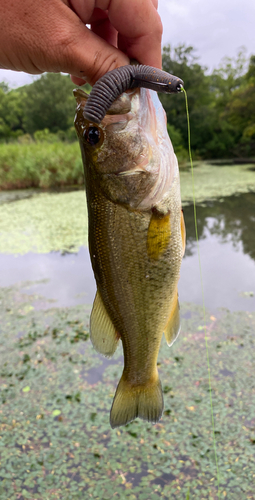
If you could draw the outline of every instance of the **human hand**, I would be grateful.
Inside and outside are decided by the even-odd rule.
[[[157,67],[161,67],[161,45],[162,25],[156,9],[158,0],[16,0],[6,4],[5,0],[0,0],[0,17],[1,21],[0,42],[0,68],[22,71],[33,74],[39,74],[45,72],[64,72],[72,74],[73,82],[79,85],[87,81],[92,85],[106,72],[115,68],[129,63],[130,58],[136,59],[140,63]],[[91,24],[91,30],[87,29],[86,24]]]

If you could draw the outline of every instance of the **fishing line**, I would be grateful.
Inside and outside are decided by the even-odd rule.
[[[202,295],[203,308],[204,330],[204,336],[206,348],[207,363],[208,373],[209,391],[210,399],[211,415],[211,419],[213,435],[213,442],[215,461],[216,465],[217,475],[218,497],[220,498],[220,488],[219,479],[220,481],[219,472],[217,454],[215,432],[212,395],[211,380],[210,362],[209,358],[208,341],[206,329],[206,317],[205,308],[204,291],[202,273],[200,254],[199,242],[197,224],[196,202],[195,197],[194,174],[193,167],[193,163],[191,151],[190,125],[187,94],[183,86],[181,91],[184,93],[185,99],[186,110],[187,118],[188,140],[188,147],[190,163],[191,167],[192,185],[192,190],[194,213],[194,219],[197,249],[199,265],[199,269],[201,285]]]

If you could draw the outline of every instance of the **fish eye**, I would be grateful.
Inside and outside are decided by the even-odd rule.
[[[84,134],[84,138],[86,142],[90,144],[92,146],[94,146],[99,143],[99,142],[101,138],[101,133],[100,129],[94,126],[89,126],[86,130]]]

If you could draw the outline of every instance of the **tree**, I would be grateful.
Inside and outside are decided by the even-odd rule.
[[[241,84],[243,80],[244,75],[247,69],[247,51],[245,47],[240,47],[236,57],[224,57],[221,62],[218,68],[214,70],[211,76],[211,85],[212,91],[214,91],[216,95],[216,98],[221,98],[221,102],[224,104],[234,90],[236,90]]]
[[[61,74],[46,73],[41,76],[42,77],[26,87],[26,93],[23,104],[24,114],[24,127],[28,133],[32,134],[37,130],[42,130],[47,128],[50,132],[56,132],[60,130],[66,131],[72,126],[75,112],[76,105],[72,91],[74,85],[71,81],[69,76],[65,76]]]
[[[245,76],[245,78],[246,80],[250,80],[251,78],[255,78],[255,55],[251,55],[250,59],[249,64],[248,70]]]
[[[225,108],[224,115],[225,119],[234,127],[238,136],[238,141],[235,148],[235,153],[239,156],[250,156],[255,155],[255,57],[253,54],[250,59],[248,70],[242,79],[239,87],[233,91],[229,100]]]
[[[227,57],[223,59],[219,67],[210,75],[206,75],[206,68],[199,64],[193,47],[181,45],[173,49],[169,46],[163,48],[163,68],[167,71],[176,75],[183,79],[188,98],[191,130],[191,147],[196,156],[202,158],[220,158],[254,154],[255,127],[254,112],[255,56],[251,57],[248,71],[246,74],[248,64],[245,47],[240,47],[236,57],[232,58]],[[187,119],[182,95],[172,96],[163,95],[161,99],[166,111],[169,124],[174,126],[181,134],[185,148],[187,148]]]
[[[8,82],[7,84],[5,81],[1,81],[3,82],[0,82],[0,89],[5,93],[7,93],[9,90]]]
[[[7,87],[0,85],[0,139],[8,139],[12,137],[17,137],[22,131],[23,114],[22,101],[22,89],[11,90],[9,91]]]
[[[214,118],[214,114],[212,110],[212,96],[210,90],[210,82],[209,77],[205,75],[206,68],[202,67],[197,61],[194,48],[190,46],[186,46],[182,44],[172,49],[169,45],[163,48],[163,69],[168,72],[180,77],[184,82],[184,87],[187,92],[191,127],[191,145],[193,150],[200,154],[199,151],[204,149],[206,142],[210,139],[212,131],[212,122]],[[183,94],[169,96],[161,93],[160,97],[163,105],[166,111],[168,123],[176,128],[181,134],[185,148],[187,149],[187,118],[184,98]]]

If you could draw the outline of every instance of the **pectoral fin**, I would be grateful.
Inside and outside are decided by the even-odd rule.
[[[120,338],[107,312],[100,295],[98,291],[97,292],[94,301],[90,319],[90,335],[91,341],[95,349],[100,353],[107,357],[111,357],[114,353],[117,347],[119,339]]]
[[[170,239],[171,235],[171,229],[170,214],[162,215],[156,212],[152,214],[148,230],[147,239],[147,250],[149,258],[156,260],[165,252],[169,244]]]
[[[87,101],[88,97],[89,99],[89,94],[87,94],[84,90],[80,88],[77,88],[73,90],[73,93],[76,100],[77,104],[79,104],[84,101]]]
[[[176,339],[180,331],[180,324],[179,307],[178,294],[176,291],[176,296],[174,304],[172,309],[167,323],[164,329],[164,333],[168,346],[171,346]]]

